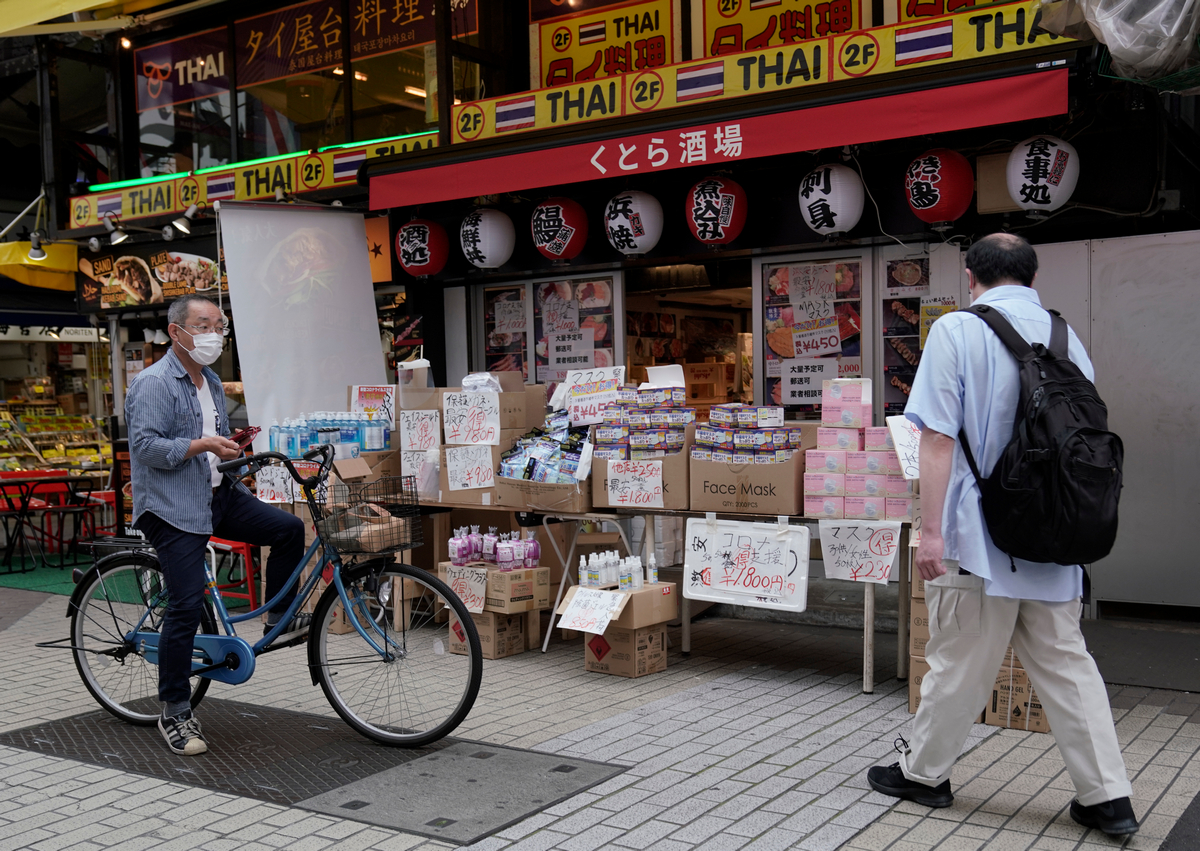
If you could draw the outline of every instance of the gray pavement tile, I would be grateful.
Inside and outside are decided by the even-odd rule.
[[[594,851],[624,834],[623,829],[606,825],[597,824],[559,843],[556,847],[565,851]]]
[[[719,832],[732,823],[732,819],[721,818],[710,815],[702,816],[687,824],[670,837],[674,840],[707,847],[710,837]]]
[[[678,829],[678,825],[667,822],[655,821],[650,821],[633,830],[628,832],[613,840],[614,844],[635,849],[658,848],[661,841],[670,834]]]
[[[807,835],[837,815],[835,811],[820,807],[813,804],[802,809],[794,815],[787,818],[779,824],[781,828]]]
[[[548,829],[535,832],[510,846],[511,851],[547,851],[558,846],[561,841],[565,841],[571,838],[567,834],[559,833]]]
[[[828,824],[801,840],[798,847],[804,851],[835,851],[858,832],[857,828],[844,827],[833,824]]]
[[[627,807],[614,813],[606,813],[607,817],[603,822],[604,824],[629,830],[638,826],[656,817],[663,811],[661,806],[647,803],[639,803]]]
[[[800,841],[804,838],[804,834],[777,828],[773,828],[754,839],[746,848],[755,851],[784,851],[798,847]]]
[[[771,812],[764,810],[758,810],[738,820],[727,828],[725,832],[734,835],[748,837],[756,837],[772,829],[785,818],[785,814]]]

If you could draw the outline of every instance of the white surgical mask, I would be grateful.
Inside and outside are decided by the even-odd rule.
[[[219,333],[212,333],[192,334],[185,329],[185,333],[189,334],[192,338],[194,348],[188,353],[194,361],[202,365],[209,365],[215,362],[220,356],[223,349],[224,336]]]

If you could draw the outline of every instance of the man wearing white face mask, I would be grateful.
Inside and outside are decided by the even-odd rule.
[[[208,750],[199,723],[192,714],[190,681],[192,642],[203,612],[206,577],[203,567],[210,535],[272,548],[266,569],[268,601],[281,590],[304,551],[304,523],[298,518],[258,501],[241,482],[215,469],[220,462],[236,458],[240,450],[230,438],[221,379],[208,366],[219,358],[224,345],[225,322],[216,305],[201,296],[186,296],[174,302],[168,312],[171,347],[166,356],[135,377],[124,404],[129,437],[133,494],[133,525],[142,531],[157,552],[169,593],[168,609],[163,619],[159,649],[159,699],[164,705],[158,726],[173,753],[195,756]],[[299,637],[307,630],[309,615],[298,615],[277,641]],[[294,598],[294,593],[273,606],[267,622],[275,624]]]

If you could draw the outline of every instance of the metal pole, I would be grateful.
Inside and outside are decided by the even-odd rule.
[[[875,608],[875,584],[871,582],[864,582],[864,623],[863,692],[868,694],[874,692],[874,649],[875,639],[874,630]]]
[[[0,233],[0,239],[2,239],[22,221],[26,215],[40,203],[46,197],[44,188],[39,194],[36,199],[32,202],[7,225]]]
[[[120,329],[118,320],[115,316],[109,319],[110,361],[113,403],[112,416],[119,422],[123,422],[124,382],[124,367],[123,350],[120,338]],[[114,440],[119,438],[119,434],[114,434],[110,436]]]

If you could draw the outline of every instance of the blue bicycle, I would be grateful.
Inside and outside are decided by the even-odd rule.
[[[421,522],[413,477],[387,478],[361,485],[327,483],[333,447],[321,446],[304,456],[311,461],[321,460],[318,474],[304,477],[284,454],[269,452],[225,462],[218,469],[231,472],[247,465],[252,473],[271,461],[282,461],[302,491],[316,524],[316,536],[279,595],[252,611],[230,616],[222,599],[212,567],[206,565],[209,599],[194,642],[191,705],[198,706],[213,680],[237,685],[251,679],[258,655],[307,642],[309,672],[339,716],[362,735],[385,745],[419,747],[446,736],[466,718],[477,696],[483,669],[478,633],[462,601],[442,582],[424,570],[396,562],[393,554],[421,545]],[[121,551],[101,559],[81,577],[69,602],[70,648],[86,688],[107,711],[127,722],[150,726],[159,718],[156,668],[159,632],[169,598],[161,568],[152,549]],[[254,644],[236,635],[235,624],[254,622],[298,583],[301,587],[278,625]],[[272,643],[325,579],[326,587],[317,601],[309,634],[282,644]]]

